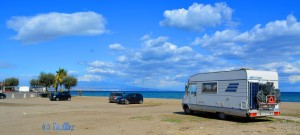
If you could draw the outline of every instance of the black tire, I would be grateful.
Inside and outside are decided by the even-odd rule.
[[[0,99],[4,99],[4,96],[0,96]]]
[[[226,114],[222,113],[217,113],[219,119],[223,120],[226,119]]]
[[[59,98],[55,98],[56,101],[59,101]]]
[[[194,111],[190,110],[191,109],[187,106],[184,107],[184,112],[186,115],[190,115],[194,113],[192,112]]]
[[[246,115],[245,119],[247,122],[252,121],[256,118],[252,117],[250,117],[247,113],[247,117]]]
[[[143,104],[143,100],[141,100],[140,99],[139,104]]]
[[[124,104],[127,104],[125,105],[129,104],[129,101],[127,99],[125,99]]]

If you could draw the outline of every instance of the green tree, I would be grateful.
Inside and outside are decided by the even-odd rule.
[[[4,86],[18,86],[19,84],[19,80],[17,78],[11,77],[13,78],[9,78],[5,79],[4,84]]]
[[[60,67],[58,71],[56,71],[56,75],[55,82],[58,83],[56,84],[60,86],[60,91],[62,91],[63,80],[66,76],[67,78],[67,71],[65,69],[61,68]]]
[[[33,79],[31,80],[30,81],[30,86],[34,88],[38,88],[36,87],[40,86],[39,80],[37,79]]]
[[[71,87],[73,87],[77,85],[77,79],[75,77],[71,76],[67,76],[67,77],[63,79],[63,83],[66,89],[68,89],[68,92],[70,92]]]
[[[41,85],[42,86],[46,87],[46,92],[48,92],[48,87],[52,86],[54,84],[55,80],[55,75],[50,73],[46,74],[48,73],[41,72],[43,73],[40,73],[39,78],[39,82]]]
[[[17,78],[11,77],[13,78],[6,78],[4,81],[4,86],[12,86],[13,91],[14,89],[14,87],[19,85],[19,80]]]

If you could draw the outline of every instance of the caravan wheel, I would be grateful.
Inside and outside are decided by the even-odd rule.
[[[221,119],[226,119],[226,115],[223,113],[216,113],[218,114],[218,118]]]
[[[184,113],[188,115],[194,114],[193,113],[192,109],[191,111],[190,109],[187,105],[184,107]]]

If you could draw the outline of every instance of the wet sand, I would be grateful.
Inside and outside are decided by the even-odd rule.
[[[9,99],[0,100],[0,131],[2,135],[21,134],[29,135],[52,134],[73,134],[80,135],[87,134],[91,135],[95,134],[108,135],[179,135],[194,135],[205,134],[203,135],[228,134],[237,135],[244,134],[248,135],[257,134],[267,134],[274,135],[281,134],[300,135],[300,122],[292,120],[300,118],[300,103],[281,103],[280,108],[282,116],[273,118],[267,117],[251,120],[250,121],[243,118],[235,117],[230,117],[225,120],[220,120],[212,114],[206,114],[184,115],[181,105],[181,100],[169,99],[144,99],[144,104],[119,105],[114,103],[108,103],[108,99],[104,97],[73,97],[71,101],[50,101],[46,98]],[[57,125],[70,124],[64,128],[73,126],[73,130],[53,130],[53,122]]]

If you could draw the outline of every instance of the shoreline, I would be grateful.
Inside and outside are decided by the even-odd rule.
[[[25,98],[23,97],[30,98],[35,97],[39,97],[41,96],[37,94],[41,94],[37,92],[5,92],[5,93],[7,97],[5,98],[9,99],[12,98],[12,94],[14,94],[13,98]],[[73,94],[70,96],[75,97],[107,97],[108,99],[108,95],[86,95],[78,96],[78,94]],[[148,98],[163,99],[173,99],[182,100],[182,98],[166,97],[145,97],[144,95],[144,98]],[[281,101],[281,103],[300,103],[300,101]],[[182,92],[176,91],[174,92],[176,93],[180,93]],[[152,92],[150,91],[145,91],[148,92]],[[109,92],[111,91],[107,91],[105,92]],[[26,96],[23,95],[26,94]],[[99,91],[94,91],[97,92]],[[94,92],[93,90],[92,92]],[[100,92],[102,92],[101,90]],[[183,98],[183,95],[182,96]]]

